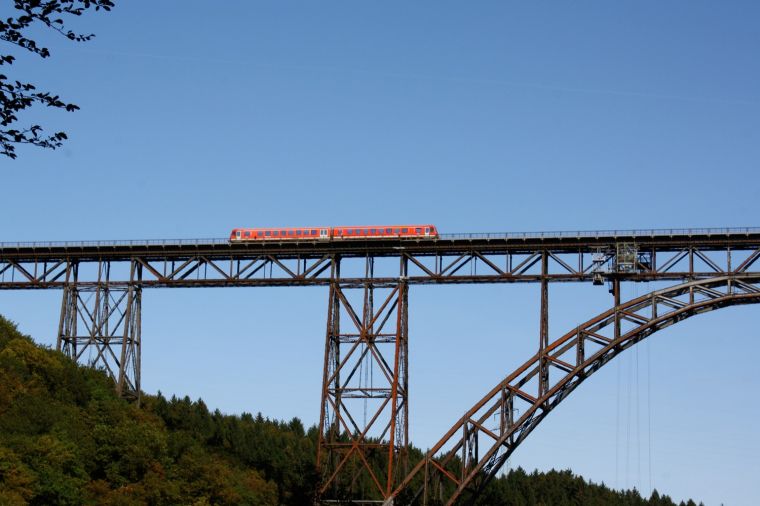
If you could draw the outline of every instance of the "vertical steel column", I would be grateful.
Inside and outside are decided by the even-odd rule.
[[[543,250],[541,260],[541,282],[540,333],[539,354],[540,358],[539,367],[539,396],[541,396],[548,390],[549,380],[549,374],[547,361],[545,357],[545,351],[548,347],[549,343],[548,314],[549,310],[548,305],[548,255],[546,250]]]
[[[397,324],[396,322],[397,336],[395,345],[394,370],[391,393],[391,416],[390,439],[388,451],[388,460],[387,483],[385,498],[389,497],[397,484],[408,474],[408,330],[408,285],[406,281],[408,259],[402,255],[400,262],[400,278],[398,290]]]
[[[321,475],[321,482],[330,484],[331,476],[337,464],[336,453],[331,445],[338,441],[341,432],[340,425],[341,416],[340,409],[341,403],[340,390],[331,389],[331,385],[340,383],[340,301],[338,296],[340,273],[340,258],[336,256],[331,261],[331,281],[329,287],[328,309],[323,374],[323,383],[319,425],[320,431],[317,452],[317,467]]]
[[[57,338],[57,351],[65,353],[68,357],[73,357],[77,355],[76,344],[76,340],[70,339],[70,336],[77,336],[76,322],[77,323],[76,301],[78,297],[77,293],[78,263],[74,262],[68,261],[62,299],[61,313]]]
[[[342,283],[336,261],[333,267],[330,286],[317,463],[321,478],[318,501],[354,500],[379,501],[388,498],[407,471],[408,426],[408,288],[406,280],[406,262],[402,260],[401,275],[397,283],[376,285],[373,279],[373,259],[367,257],[365,267],[366,281],[359,285]]]
[[[613,285],[613,289],[614,305],[615,309],[614,314],[614,339],[616,340],[620,337],[621,333],[621,320],[620,320],[618,308],[620,304],[620,280],[617,276],[612,281]]]
[[[139,405],[140,399],[141,330],[141,293],[142,265],[133,260],[130,264],[130,282],[127,289],[127,300],[124,317],[125,321],[123,325],[123,337],[119,367],[119,374],[117,384],[117,392],[123,396],[135,398]]]
[[[103,369],[114,381],[117,392],[122,396],[139,400],[140,392],[141,297],[141,266],[134,261],[130,262],[130,282],[115,286],[110,281],[111,265],[110,261],[98,261],[97,284],[85,286],[78,285],[79,267],[75,262],[67,267],[56,347],[76,362]]]

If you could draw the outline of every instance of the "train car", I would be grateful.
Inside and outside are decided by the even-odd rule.
[[[263,241],[274,240],[278,241],[289,240],[330,240],[330,227],[302,227],[300,228],[237,228],[232,230],[230,237],[230,241]]]
[[[423,225],[400,225],[366,226],[320,227],[280,228],[234,228],[230,235],[230,242],[260,241],[309,240],[334,240],[400,238],[438,238],[438,232],[434,225],[427,224]]]
[[[434,225],[427,224],[423,225],[396,225],[374,226],[363,226],[333,227],[331,238],[336,240],[359,239],[402,238],[437,238],[438,234]]]

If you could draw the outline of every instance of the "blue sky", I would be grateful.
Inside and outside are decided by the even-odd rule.
[[[71,140],[58,152],[19,148],[19,161],[2,160],[1,241],[225,237],[232,227],[431,222],[444,232],[569,230],[758,225],[760,205],[760,62],[759,6],[753,2],[481,2],[476,5],[451,2],[227,2],[164,2],[122,1],[112,13],[79,18],[71,27],[98,34],[93,41],[79,45],[45,34],[53,55],[47,62],[22,53],[12,71],[82,106],[79,112],[36,111],[25,118],[69,133]],[[513,456],[509,465],[543,469],[569,467],[589,479],[615,486],[655,487],[679,499],[691,496],[708,504],[758,504],[760,437],[753,425],[760,408],[747,399],[760,385],[752,355],[758,351],[757,309],[744,307],[704,315],[664,331],[600,371],[548,418]],[[317,422],[327,295],[325,288],[295,289],[147,290],[143,300],[144,389],[201,398],[226,412],[259,411],[273,417]],[[417,446],[430,446],[471,403],[532,352],[538,340],[538,288],[529,286],[477,286],[473,287],[414,287],[411,292],[411,438]],[[0,292],[0,311],[43,342],[53,342],[61,300],[58,292]],[[552,286],[550,332],[554,337],[609,306],[610,299],[603,287]],[[644,285],[625,287],[624,297],[644,293]],[[468,364],[466,378],[452,374]]]

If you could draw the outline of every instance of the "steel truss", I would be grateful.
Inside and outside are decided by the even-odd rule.
[[[394,492],[395,497],[419,476],[424,476],[424,484],[416,490],[413,502],[423,504],[452,504],[474,498],[498,471],[517,447],[544,418],[581,383],[617,355],[654,333],[692,316],[731,305],[760,303],[760,274],[738,274],[693,281],[653,292],[617,305],[584,323],[547,345],[493,388],[458,420],[415,467]],[[615,279],[613,287],[619,302],[619,284]],[[541,379],[545,366],[546,384]],[[384,504],[393,504],[392,496]]]
[[[388,497],[408,471],[408,284],[403,280],[406,270],[406,262],[402,260],[400,276],[394,285],[379,287],[368,281],[361,287],[340,283],[339,261],[333,269],[333,282],[330,286],[317,465],[322,477],[319,493],[321,500],[378,503]],[[370,257],[366,263],[366,278],[372,278],[374,263]],[[368,497],[357,497],[357,490],[373,490]]]
[[[100,262],[97,266],[97,282],[93,285],[79,286],[77,282],[79,273],[79,264],[71,264],[65,274],[66,284],[63,290],[63,299],[56,348],[74,360],[105,371],[114,380],[117,391],[122,396],[139,400],[140,390],[141,301],[142,291],[139,281],[142,267],[135,263],[130,264],[130,284],[113,286],[111,282],[111,266],[109,262]]]
[[[214,244],[176,247],[146,245],[122,249],[117,246],[79,247],[10,247],[0,244],[0,289],[63,288],[67,283],[65,276],[73,263],[87,264],[102,262],[125,266],[137,261],[144,273],[142,287],[193,287],[330,285],[332,268],[337,258],[359,264],[368,257],[376,259],[403,258],[408,262],[407,283],[413,284],[486,283],[582,281],[602,283],[606,275],[614,272],[623,281],[681,280],[747,271],[760,256],[760,232],[727,236],[611,237],[545,238],[533,241],[509,239],[397,241],[372,242],[366,241],[312,242],[293,244]],[[392,261],[390,270],[377,265],[371,281],[375,283],[394,283],[397,278],[396,263]],[[343,273],[342,282],[360,285],[368,281],[361,267]],[[128,268],[122,268],[119,274],[112,277],[112,285],[129,284]],[[97,285],[95,275],[79,275],[78,286]]]

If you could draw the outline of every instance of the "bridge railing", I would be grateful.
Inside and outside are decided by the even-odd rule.
[[[566,231],[524,232],[480,233],[462,233],[440,234],[440,238],[445,239],[537,239],[570,238],[633,237],[695,236],[760,234],[760,227],[725,227],[723,228],[681,228],[659,229],[622,229]]]
[[[550,231],[538,232],[501,232],[479,233],[460,233],[440,234],[440,239],[456,240],[457,239],[546,239],[569,238],[634,237],[698,236],[756,234],[760,234],[760,227],[726,227],[724,228],[689,228],[614,230]],[[0,249],[7,248],[68,248],[101,247],[148,246],[166,246],[221,245],[230,243],[228,238],[200,238],[198,239],[165,239],[119,240],[67,241],[34,241],[0,242]]]
[[[65,248],[88,247],[108,247],[131,246],[173,246],[194,245],[229,244],[229,239],[225,238],[201,238],[199,239],[157,239],[135,240],[102,240],[80,241],[51,241],[39,242],[35,241],[17,242],[0,242],[0,249],[5,248]]]

